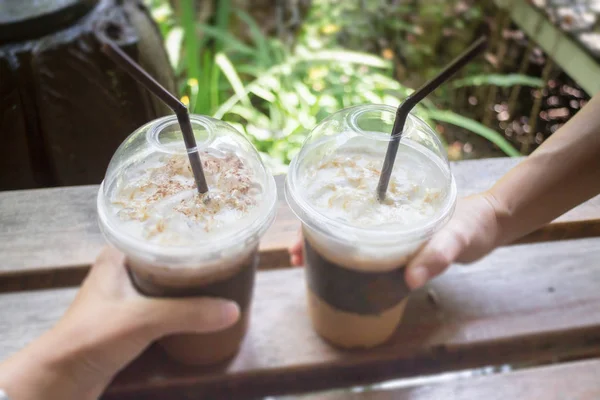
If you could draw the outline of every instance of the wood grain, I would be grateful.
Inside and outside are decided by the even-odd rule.
[[[104,244],[96,219],[96,203],[97,186],[79,186],[64,188],[0,192],[0,283],[0,292],[41,288],[59,287],[77,285]],[[283,193],[284,176],[276,176],[279,200],[277,219],[261,241],[261,269],[268,269],[289,266],[288,248],[297,237],[299,222],[285,201]],[[524,242],[600,236],[600,196],[564,214],[553,224],[525,238]],[[517,163],[518,159],[502,158],[458,162],[452,165],[461,197],[485,190]]]
[[[333,349],[317,337],[311,327],[305,307],[304,277],[301,268],[259,272],[250,331],[238,356],[228,364],[212,369],[193,369],[174,364],[156,349],[152,349],[123,372],[115,381],[105,399],[200,399],[251,398],[265,395],[312,391],[448,370],[498,364],[595,356],[600,354],[600,239],[579,240],[516,246],[499,250],[477,263],[467,267],[455,267],[424,289],[411,295],[404,321],[392,342],[376,350],[365,352],[344,352]],[[41,291],[0,294],[0,358],[7,356],[51,327],[72,299],[76,289],[55,289]],[[432,302],[428,291],[434,291],[436,300]]]
[[[78,285],[105,243],[97,223],[96,207],[97,185],[73,187],[0,192],[0,292]],[[277,218],[261,244],[261,266],[265,269],[289,265],[288,246],[298,232],[298,222],[285,202],[283,191],[284,176],[276,177],[279,201]]]
[[[398,389],[378,390],[356,393],[346,391],[324,394],[312,394],[306,397],[315,400],[428,400],[441,399],[464,400],[504,400],[508,399],[531,400],[563,400],[567,399],[592,400],[600,398],[600,360],[594,359],[542,367],[533,368],[489,376],[472,377],[465,379],[457,379],[447,383],[438,383]]]

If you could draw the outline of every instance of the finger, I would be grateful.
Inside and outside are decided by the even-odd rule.
[[[97,258],[97,263],[117,264],[122,264],[124,260],[124,254],[119,251],[115,248],[111,246],[105,246]]]
[[[147,299],[146,311],[150,316],[151,329],[154,333],[155,338],[174,333],[203,333],[220,331],[231,326],[236,323],[240,315],[240,309],[235,302],[223,299],[204,297],[200,298],[162,299]]]
[[[292,266],[302,266],[303,264],[303,257],[300,255],[294,254],[296,255],[292,255],[290,259],[291,260],[290,262]]]
[[[466,246],[466,241],[464,237],[451,229],[452,228],[448,228],[441,231],[434,236],[408,265],[405,274],[405,278],[408,285],[411,289],[417,289],[444,271],[460,254]]]
[[[101,252],[92,266],[88,275],[86,278],[86,282],[91,280],[98,281],[117,281],[126,279],[125,258],[124,254],[113,247],[106,246]]]
[[[301,231],[300,233],[299,238],[288,250],[290,257],[290,261],[293,266],[301,266],[303,263],[303,239]]]

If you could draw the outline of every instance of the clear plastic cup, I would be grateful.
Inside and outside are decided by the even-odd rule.
[[[384,205],[377,202],[376,187],[393,126],[396,109],[382,105],[365,105],[345,109],[326,118],[310,133],[298,155],[292,160],[286,182],[285,193],[290,207],[302,222],[304,244],[309,310],[313,325],[318,334],[333,344],[345,348],[369,348],[385,342],[392,336],[402,317],[409,292],[404,279],[404,268],[411,256],[439,229],[449,220],[454,211],[457,195],[456,185],[443,147],[434,131],[422,120],[411,114],[407,120]]]
[[[273,176],[268,172],[252,144],[229,124],[205,116],[191,115],[191,121],[209,187],[208,194],[199,196],[195,188],[184,142],[175,115],[152,121],[138,129],[123,142],[111,160],[97,198],[99,225],[107,241],[126,254],[126,263],[135,286],[144,295],[164,297],[209,296],[231,299],[237,302],[241,310],[241,318],[234,327],[215,333],[176,335],[162,339],[160,343],[172,358],[188,364],[212,364],[228,359],[236,353],[247,329],[258,256],[259,240],[275,218],[277,192]],[[251,186],[241,186],[239,176],[251,177]],[[236,190],[235,197],[220,197],[231,193],[230,187]],[[242,202],[251,197],[253,201],[249,207]]]

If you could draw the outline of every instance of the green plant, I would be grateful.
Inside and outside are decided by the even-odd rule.
[[[266,37],[253,19],[242,10],[233,10],[229,1],[220,1],[215,16],[210,23],[195,21],[194,0],[181,0],[182,21],[177,21],[164,0],[150,0],[153,4],[155,17],[158,12],[160,28],[164,35],[168,54],[181,79],[181,93],[193,112],[225,120],[247,135],[276,172],[285,172],[286,166],[300,148],[307,133],[324,117],[343,108],[363,103],[378,103],[396,106],[413,91],[394,79],[394,66],[391,60],[366,52],[349,50],[340,45],[338,34],[340,23],[355,25],[367,35],[380,35],[379,28],[365,19],[344,19],[352,9],[351,2],[338,3],[327,0],[317,0],[300,36],[294,48],[287,47],[276,38]],[[482,136],[494,143],[508,155],[518,155],[517,151],[498,133],[466,117],[447,111],[439,110],[435,101],[427,99],[415,111],[428,122],[439,121],[456,125]],[[495,84],[508,82],[537,84],[533,80],[527,81],[520,77],[475,76],[456,81],[455,85]],[[231,20],[244,25],[250,35],[244,41],[230,32]],[[411,32],[411,25],[401,20],[392,24],[397,31]],[[371,11],[380,10],[379,6],[366,2]]]
[[[425,113],[431,119],[455,125],[465,129],[483,137],[497,146],[507,155],[513,157],[521,156],[521,153],[517,150],[499,133],[474,120],[453,112],[432,109],[428,109]]]
[[[392,62],[370,54],[338,49],[326,49],[309,35],[292,51],[288,51],[275,40],[264,37],[256,27],[252,28],[254,46],[260,48],[254,68],[243,70],[254,79],[244,84],[241,77],[225,55],[218,57],[228,61],[219,63],[235,93],[219,107],[214,116],[237,124],[238,128],[248,134],[259,149],[269,155],[272,161],[280,166],[286,165],[299,149],[306,133],[327,115],[342,108],[365,103],[377,103],[395,106],[413,91],[392,78]],[[457,114],[439,111],[431,100],[427,100],[415,110],[419,115],[429,121],[438,120],[464,128],[493,142],[509,156],[520,155],[502,135],[472,120]],[[252,20],[245,16],[244,21],[252,25]],[[233,46],[241,48],[241,42]]]
[[[483,74],[479,75],[472,75],[461,79],[457,79],[452,82],[452,86],[455,88],[470,86],[474,86],[491,85],[499,87],[510,87],[518,85],[523,86],[527,86],[537,88],[542,88],[546,85],[542,79],[519,74]]]

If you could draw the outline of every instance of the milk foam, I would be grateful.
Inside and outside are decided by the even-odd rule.
[[[246,220],[252,220],[260,212],[259,202],[264,192],[262,185],[258,184],[251,167],[244,162],[233,151],[209,149],[200,153],[210,193],[198,195],[187,155],[179,154],[154,153],[126,169],[118,179],[112,192],[111,203],[111,211],[121,225],[121,229],[133,236],[155,244],[179,246],[192,245],[201,241],[218,239],[239,229]]]
[[[447,178],[439,165],[421,151],[401,143],[384,203],[377,201],[376,189],[380,175],[387,143],[364,143],[360,140],[351,140],[315,163],[308,163],[300,177],[300,186],[305,188],[308,199],[312,206],[330,218],[344,222],[356,227],[370,228],[380,226],[391,225],[395,228],[409,228],[422,225],[424,221],[431,220],[444,205]],[[327,148],[328,143],[319,144]]]

